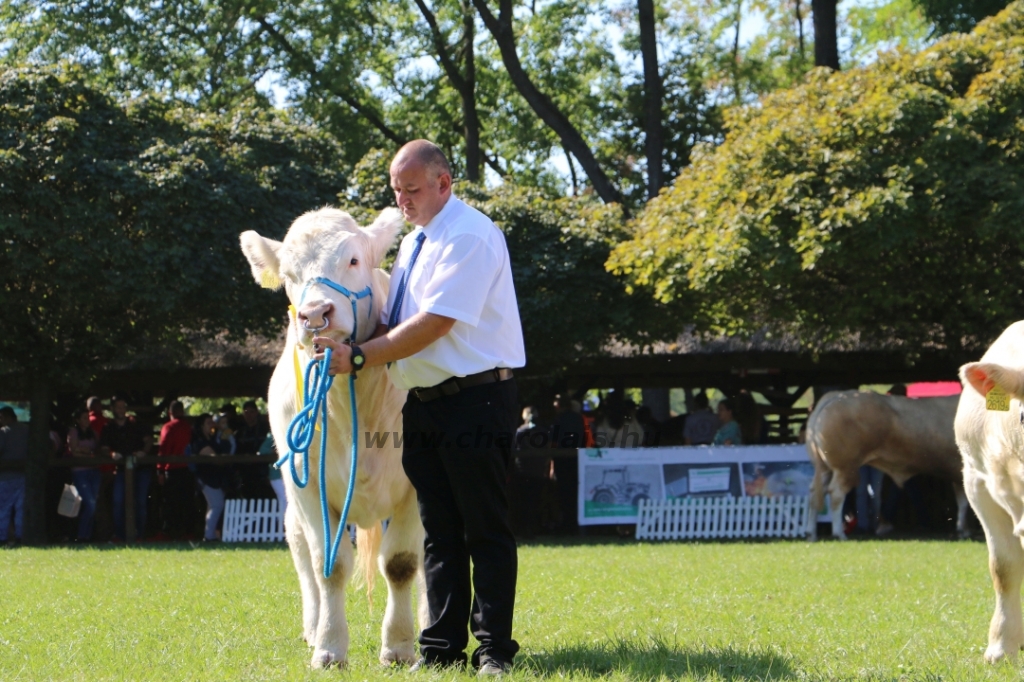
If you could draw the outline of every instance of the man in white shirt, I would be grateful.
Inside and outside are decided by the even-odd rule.
[[[416,490],[425,531],[425,564],[430,622],[420,637],[421,666],[464,666],[468,641],[467,622],[479,644],[471,659],[481,675],[497,675],[508,670],[519,647],[511,635],[518,559],[514,537],[509,527],[505,485],[519,409],[512,369],[525,365],[525,354],[507,247],[502,233],[486,216],[452,196],[450,167],[442,151],[435,144],[419,139],[402,147],[390,166],[391,185],[406,220],[417,226],[403,241],[391,275],[391,286],[376,334],[361,347],[342,345],[322,336],[313,341],[333,350],[330,374],[348,373],[366,366],[388,364],[391,380],[410,392],[403,413],[403,467]]]

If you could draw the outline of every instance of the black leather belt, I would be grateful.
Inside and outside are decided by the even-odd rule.
[[[496,368],[463,377],[453,377],[433,387],[411,389],[410,392],[422,402],[427,402],[443,396],[454,395],[464,389],[476,386],[504,381],[513,378],[513,370],[506,368]]]

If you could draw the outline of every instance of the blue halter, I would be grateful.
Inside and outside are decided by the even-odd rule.
[[[310,287],[315,284],[322,284],[341,293],[349,299],[352,307],[353,315],[353,328],[349,341],[354,342],[357,338],[357,304],[359,300],[368,296],[370,299],[370,304],[368,312],[368,320],[372,315],[373,304],[372,299],[372,290],[370,284],[358,292],[353,292],[341,285],[325,277],[314,277],[307,281],[305,285],[298,305],[301,306]]]
[[[352,431],[349,478],[345,501],[333,541],[331,532],[326,489],[326,452],[328,423],[327,396],[333,383],[333,377],[328,374],[332,355],[331,348],[326,348],[323,361],[310,360],[307,365],[304,380],[303,406],[291,421],[287,433],[287,443],[289,450],[274,466],[279,468],[290,461],[292,478],[297,487],[305,488],[309,480],[309,450],[313,441],[316,422],[319,416],[321,423],[319,474],[319,488],[325,544],[325,553],[323,571],[325,579],[330,577],[343,536],[353,495],[357,469],[358,439],[358,416],[355,391],[355,374],[349,374],[349,385]],[[353,328],[349,341],[354,342],[357,337],[357,304],[360,299],[370,296],[368,319],[373,316],[372,291],[370,285],[355,293],[325,277],[315,277],[307,281],[300,298],[301,305],[310,287],[314,284],[323,284],[349,297],[353,312]],[[295,455],[300,455],[303,461],[302,474],[298,471]]]

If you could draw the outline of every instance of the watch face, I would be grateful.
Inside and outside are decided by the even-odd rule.
[[[352,360],[353,365],[360,366],[363,364],[365,359],[363,355],[359,354],[354,356]]]

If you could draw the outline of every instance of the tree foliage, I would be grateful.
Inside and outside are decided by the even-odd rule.
[[[465,183],[455,189],[464,200],[489,216],[504,233],[509,250],[526,345],[528,367],[530,374],[555,373],[579,358],[598,354],[611,337],[628,341],[643,340],[649,325],[640,325],[645,317],[654,317],[656,305],[647,297],[629,296],[622,282],[606,271],[604,264],[612,248],[627,236],[619,207],[603,205],[592,197],[551,199],[536,190],[503,186],[489,192]]]
[[[335,200],[345,181],[340,148],[322,133],[264,112],[238,112],[230,118],[201,115],[146,99],[123,104],[84,84],[75,71],[21,69],[0,71],[0,304],[0,353],[6,369],[25,370],[54,381],[77,373],[79,380],[102,364],[142,349],[181,347],[183,331],[267,331],[282,312],[264,297],[254,296],[236,235],[249,228],[280,236],[297,214]]]
[[[740,332],[769,327],[799,331],[805,339],[832,340],[858,335],[863,340],[920,348],[924,343],[950,348],[975,347],[1024,313],[1019,271],[1024,262],[1024,54],[1024,5],[1018,2],[968,35],[953,35],[917,55],[889,54],[870,67],[834,74],[817,70],[803,86],[771,95],[759,106],[733,110],[727,119],[728,135],[720,148],[702,148],[672,188],[650,204],[638,221],[634,239],[615,248],[608,267],[664,303],[674,303],[704,328]]]
[[[941,34],[970,31],[977,23],[983,19],[994,15],[1008,5],[1007,0],[915,0],[915,2],[932,24],[936,33]]]

